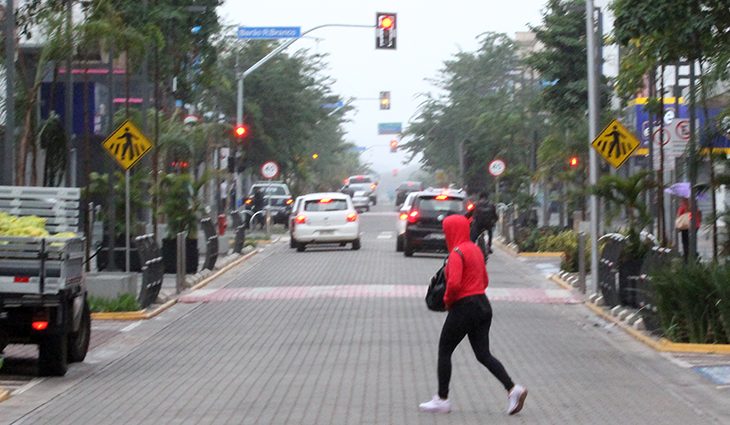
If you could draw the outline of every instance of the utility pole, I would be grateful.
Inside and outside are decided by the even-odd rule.
[[[7,185],[13,185],[13,171],[16,167],[14,165],[15,125],[15,95],[14,91],[15,79],[15,27],[14,4],[13,0],[7,0],[5,12],[5,82],[6,86],[5,101],[5,112],[6,118],[4,140],[2,152],[2,169],[0,172],[0,184]]]
[[[589,122],[588,142],[590,145],[598,133],[599,107],[598,86],[595,47],[595,31],[593,19],[594,13],[594,0],[586,0],[586,22],[587,56]],[[591,244],[591,283],[593,291],[598,292],[598,200],[596,194],[591,194],[590,199],[590,222]],[[598,180],[597,175],[598,171],[597,156],[595,150],[589,147],[589,182],[591,186],[595,186]]]
[[[69,146],[68,174],[67,186],[76,187],[77,167],[77,145],[73,130],[73,79],[72,75],[73,59],[72,16],[72,0],[66,0],[66,34],[70,48],[66,59],[65,92],[65,127]]]

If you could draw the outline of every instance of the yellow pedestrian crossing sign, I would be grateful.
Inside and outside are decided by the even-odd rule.
[[[615,168],[618,168],[630,157],[632,152],[638,148],[640,144],[639,140],[615,118],[592,142],[593,148],[611,165]]]
[[[152,144],[142,132],[133,124],[131,120],[126,120],[101,144],[104,148],[118,163],[124,170],[128,170],[133,166],[152,148]]]

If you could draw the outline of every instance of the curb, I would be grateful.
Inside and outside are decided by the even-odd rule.
[[[149,311],[144,310],[120,312],[97,312],[91,314],[92,320],[103,320],[132,321],[145,320],[153,318],[177,303],[177,297],[162,304],[153,310]],[[206,286],[215,279],[232,268],[247,260],[258,253],[258,249],[254,249],[253,251],[231,262],[225,266],[206,277],[189,289],[196,290]]]
[[[658,352],[688,353],[703,354],[730,354],[730,344],[709,344],[677,343],[673,342],[663,337],[657,339],[640,330],[634,328],[626,323],[618,317],[616,317],[602,307],[590,301],[585,301],[582,303],[597,315],[605,320],[617,325],[634,338]],[[553,274],[548,279],[565,289],[571,290],[575,288],[564,280],[558,274]]]

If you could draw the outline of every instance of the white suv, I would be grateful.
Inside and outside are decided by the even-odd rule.
[[[314,193],[301,196],[295,213],[291,232],[292,242],[299,252],[304,251],[307,244],[325,244],[338,243],[342,246],[348,243],[352,243],[352,249],[357,250],[361,248],[359,219],[358,214],[353,205],[351,198],[347,194],[333,192]]]

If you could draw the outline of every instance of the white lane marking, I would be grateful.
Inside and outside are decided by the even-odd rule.
[[[121,329],[120,332],[128,332],[134,329],[143,323],[141,322],[143,321],[137,321]]]
[[[382,233],[381,231],[377,237],[377,239],[392,239],[394,235],[395,232],[389,231],[383,231]]]

